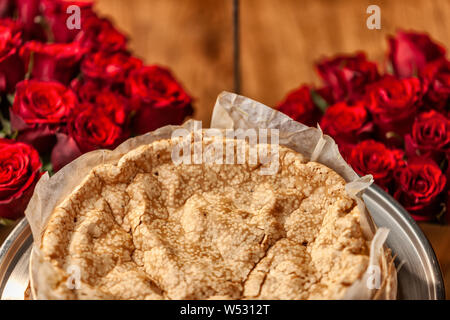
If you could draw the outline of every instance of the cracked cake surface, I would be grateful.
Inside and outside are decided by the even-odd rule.
[[[63,281],[57,282],[54,289],[67,299],[95,298],[116,299],[332,299],[342,297],[348,287],[364,273],[369,261],[369,242],[364,238],[360,225],[360,213],[354,200],[346,194],[344,179],[331,169],[321,164],[309,161],[300,154],[288,148],[280,146],[278,171],[272,175],[260,175],[260,163],[252,164],[248,159],[242,164],[175,164],[171,157],[172,149],[176,141],[168,139],[153,142],[126,153],[117,164],[105,164],[95,167],[77,188],[54,209],[42,238],[41,251],[65,280],[69,277],[68,268],[79,267],[81,286],[73,290]],[[201,143],[204,147],[214,140],[204,139]],[[243,142],[246,152],[250,149],[247,143]]]

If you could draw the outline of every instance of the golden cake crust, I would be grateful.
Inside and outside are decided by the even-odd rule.
[[[368,242],[363,235],[359,224],[360,214],[354,200],[347,195],[343,178],[331,169],[319,163],[309,161],[293,150],[279,146],[279,171],[273,175],[261,175],[258,169],[261,164],[187,164],[176,165],[170,157],[174,141],[167,139],[140,147],[125,154],[117,164],[106,164],[95,167],[79,186],[54,210],[43,235],[41,249],[45,258],[53,264],[64,279],[68,277],[67,269],[75,265],[80,270],[81,288],[71,290],[63,280],[56,289],[67,299],[80,299],[88,293],[90,297],[118,299],[330,299],[341,297],[349,286],[365,272],[369,258]],[[207,146],[213,139],[204,139],[201,144]]]

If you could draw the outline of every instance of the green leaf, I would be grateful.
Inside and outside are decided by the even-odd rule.
[[[46,155],[41,156],[42,168],[43,171],[47,171],[51,177],[54,174],[52,165],[51,161],[51,157],[50,154],[46,154]]]
[[[10,104],[11,105],[13,105],[14,104],[15,94],[7,94],[7,99]]]
[[[14,225],[15,221],[10,219],[2,218],[0,218],[0,226],[4,226],[8,227]]]
[[[390,75],[394,75],[394,71],[393,66],[391,62],[388,62],[387,65],[386,69],[386,73]]]
[[[328,104],[325,99],[316,92],[317,91],[311,90],[311,96],[313,101],[315,105],[317,105],[322,112],[325,112],[328,107]]]
[[[24,77],[25,81],[26,80],[30,79],[33,68],[34,62],[34,52],[31,52],[30,55],[28,64],[28,68],[27,72]]]
[[[2,126],[2,128],[1,133],[3,138],[10,138],[12,133],[12,131],[10,121],[4,118],[0,112],[0,122]]]
[[[402,136],[397,133],[393,131],[390,131],[386,133],[385,136],[388,139],[394,138],[398,140],[403,141],[403,140]]]

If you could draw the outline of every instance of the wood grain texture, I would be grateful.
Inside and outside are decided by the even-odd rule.
[[[196,111],[194,117],[204,121],[204,126],[209,126],[211,108],[214,104],[217,96],[222,90],[232,90],[233,86],[232,41],[232,0],[186,0],[180,1],[168,0],[98,0],[96,6],[98,11],[107,16],[111,17],[118,27],[130,37],[129,45],[130,49],[147,64],[157,64],[170,67],[175,76],[195,99]]]
[[[324,56],[330,56],[341,53],[352,53],[358,51],[365,51],[370,59],[380,62],[380,68],[383,64],[387,48],[387,35],[394,34],[397,29],[410,29],[427,32],[450,49],[450,0],[438,0],[434,1],[424,0],[367,1],[363,0],[308,0],[304,1],[294,0],[275,1],[271,0],[242,0],[242,75],[243,93],[273,107],[289,91],[305,83],[319,83],[313,64]],[[370,30],[366,27],[367,7],[371,4],[377,4],[381,10],[381,30]]]
[[[450,226],[444,226],[440,225],[428,224],[421,223],[420,226],[425,234],[429,240],[435,252],[440,264],[444,279],[445,286],[446,292],[446,298],[450,300]]]

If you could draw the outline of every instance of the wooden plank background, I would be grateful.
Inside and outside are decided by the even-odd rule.
[[[241,0],[241,35],[242,93],[273,107],[287,92],[303,83],[319,83],[312,64],[320,58],[340,53],[350,53],[360,50],[367,51],[369,58],[383,64],[387,47],[386,37],[399,29],[425,31],[450,50],[450,0],[249,0]],[[232,0],[98,0],[97,9],[103,14],[110,17],[120,29],[130,36],[130,48],[149,65],[155,63],[171,67],[176,76],[196,99],[196,109],[195,118],[203,121],[204,126],[208,126],[215,99],[222,90],[233,90],[232,31]],[[438,256],[445,278],[447,291],[450,296],[450,227],[421,224],[422,228],[430,240]],[[371,3],[381,7],[381,30],[369,30],[366,26],[366,9]],[[10,229],[0,228],[0,244]]]

